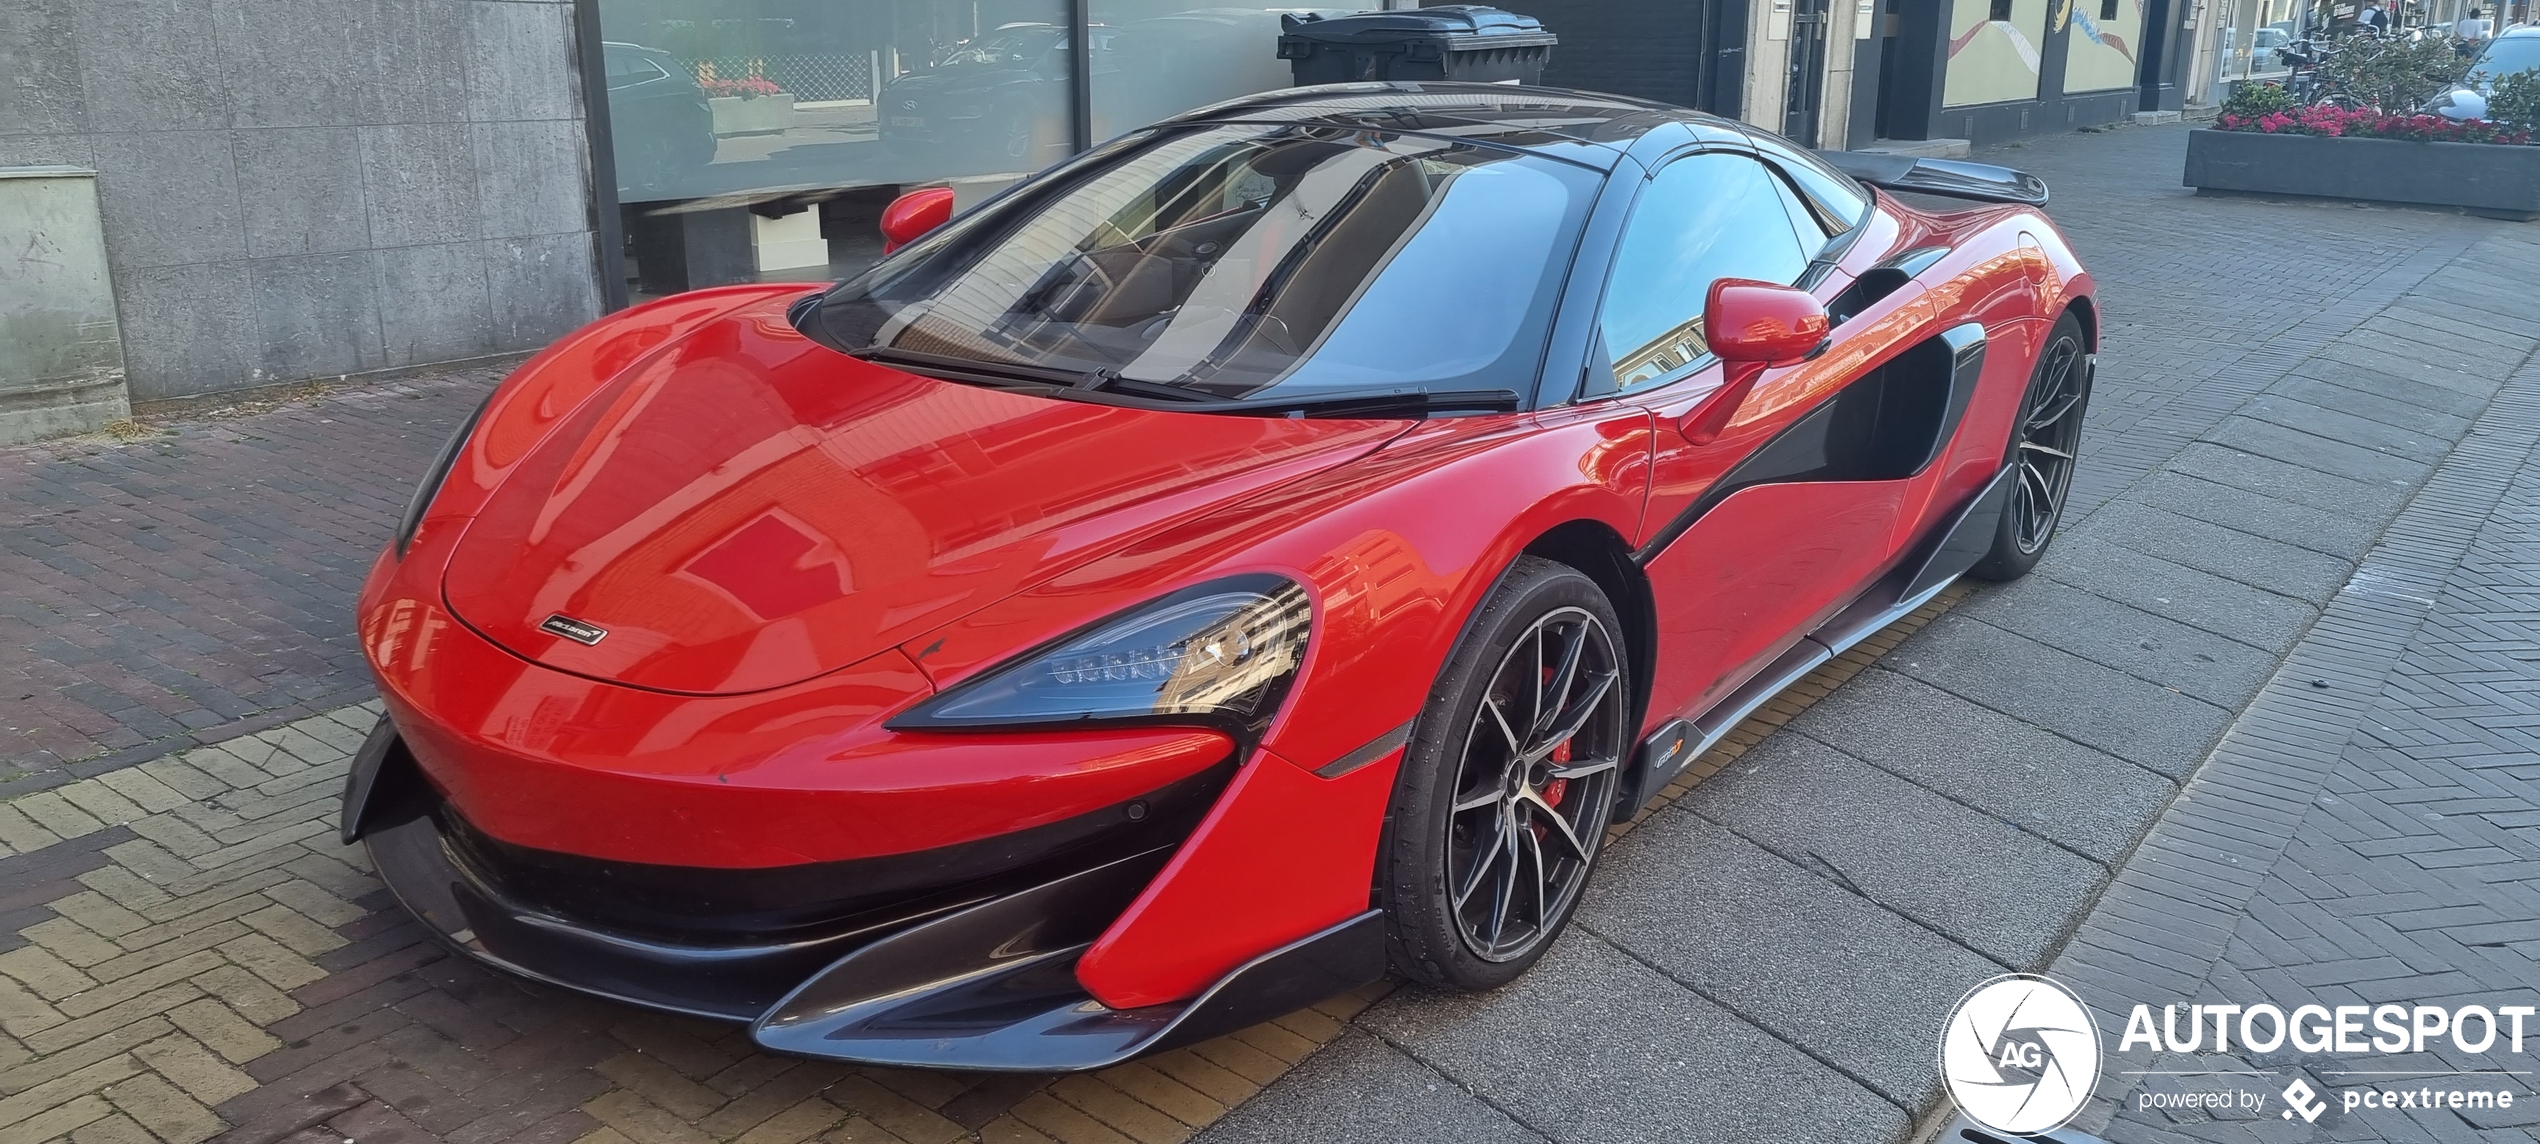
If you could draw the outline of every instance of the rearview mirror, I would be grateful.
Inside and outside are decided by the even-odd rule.
[[[1710,352],[1725,363],[1725,384],[1686,415],[1679,428],[1691,443],[1704,446],[1717,438],[1766,369],[1812,359],[1829,344],[1830,319],[1822,305],[1809,293],[1792,287],[1752,280],[1721,279],[1714,282],[1707,295],[1703,328]]]
[[[883,213],[879,226],[885,239],[884,254],[889,254],[923,236],[948,221],[953,211],[955,197],[952,188],[930,187],[907,192],[894,200]]]

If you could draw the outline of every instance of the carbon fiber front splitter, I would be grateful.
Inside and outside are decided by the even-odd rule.
[[[705,941],[609,928],[522,900],[473,867],[439,818],[450,814],[397,753],[391,734],[372,737],[348,785],[347,831],[360,833],[384,882],[441,941],[474,960],[510,973],[608,999],[688,1015],[750,1023],[753,1039],[772,1051],[846,1061],[918,1067],[1020,1071],[1085,1071],[1231,1031],[1379,979],[1386,967],[1383,917],[1372,910],[1252,960],[1189,1001],[1122,1011],[1096,1001],[1075,979],[1075,962],[1162,869],[1174,847],[1155,847],[1020,889],[946,893],[775,939]]]

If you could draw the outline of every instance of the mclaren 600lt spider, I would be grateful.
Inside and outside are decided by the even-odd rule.
[[[1195,111],[1097,146],[950,218],[949,191],[914,191],[885,217],[897,252],[836,286],[746,285],[681,294],[615,313],[558,342],[503,381],[432,468],[362,593],[358,629],[387,713],[354,767],[342,821],[407,908],[460,952],[518,975],[641,1006],[740,1022],[769,1050],[892,1065],[1031,1070],[1091,1069],[1261,1020],[1387,974],[1468,989],[1511,981],[1557,939],[1618,822],[1778,690],[1964,576],[2010,579],[2038,561],[2059,521],[2096,358],[2092,287],[2024,173],[1975,164],[1806,151],[1734,121],[1608,96],[1502,85],[1362,84],[1281,91]]]

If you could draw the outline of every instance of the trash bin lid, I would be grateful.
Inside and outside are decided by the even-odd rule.
[[[1480,5],[1445,5],[1406,10],[1362,12],[1330,17],[1282,15],[1283,35],[1289,37],[1332,43],[1363,45],[1417,41],[1443,41],[1449,49],[1476,47],[1510,47],[1558,42],[1536,17]]]

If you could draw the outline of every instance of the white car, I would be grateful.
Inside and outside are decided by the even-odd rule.
[[[2484,119],[2487,113],[2487,98],[2492,92],[2497,78],[2519,72],[2540,71],[2540,26],[2525,25],[2507,29],[2488,42],[2472,64],[2460,87],[2435,97],[2425,108],[2426,112],[2457,120]]]

